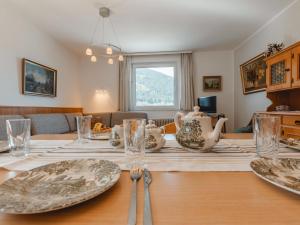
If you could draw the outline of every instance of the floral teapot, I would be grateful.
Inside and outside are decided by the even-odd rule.
[[[156,151],[162,148],[165,144],[166,140],[165,141],[164,136],[162,133],[162,129],[156,126],[153,120],[149,120],[149,122],[146,126],[145,133],[145,149],[149,151]]]
[[[213,130],[211,121],[211,117],[205,116],[204,113],[199,111],[200,107],[195,105],[194,112],[191,112],[186,115],[180,112],[176,113],[175,117],[174,119],[177,131],[176,138],[177,141],[180,145],[193,151],[206,151],[213,147],[219,140],[220,135],[222,127],[224,122],[228,120],[227,118],[220,118],[216,125],[214,130]]]

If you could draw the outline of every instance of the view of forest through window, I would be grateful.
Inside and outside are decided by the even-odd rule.
[[[174,96],[175,96],[174,90],[175,76],[175,67],[144,67],[142,68],[136,68],[135,74],[136,90],[136,103],[135,101],[136,106],[175,106],[175,100]]]

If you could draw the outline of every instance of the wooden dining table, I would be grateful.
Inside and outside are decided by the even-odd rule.
[[[300,225],[300,196],[281,189],[260,179],[251,172],[152,172],[153,180],[150,187],[153,225],[275,225]],[[129,172],[123,171],[117,184],[109,190],[95,198],[75,206],[47,213],[28,215],[18,215],[0,214],[0,225],[38,225],[42,224],[49,225],[59,224],[66,225],[126,225],[127,221],[131,190],[131,183]],[[138,183],[138,189],[137,198],[138,202],[137,213],[137,225],[143,224],[144,190],[142,178]],[[39,135],[32,139],[67,139],[73,137],[69,135]],[[17,172],[0,169],[0,183],[9,178],[15,176]],[[251,138],[251,134],[226,134],[223,138]]]

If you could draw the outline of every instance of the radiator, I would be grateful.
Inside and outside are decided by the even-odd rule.
[[[174,119],[172,118],[169,118],[165,119],[150,119],[154,121],[157,127],[160,127],[170,123],[173,123],[174,121]]]

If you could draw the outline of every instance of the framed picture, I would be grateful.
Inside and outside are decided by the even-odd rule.
[[[221,91],[222,89],[222,76],[203,76],[203,91]]]
[[[26,95],[35,95],[52,97],[56,97],[57,83],[57,70],[48,67],[32,61],[27,59],[23,59],[22,82],[22,93]]]
[[[245,95],[248,94],[262,91],[266,90],[266,65],[264,59],[266,58],[265,53],[263,53],[248,61],[240,66],[241,79],[243,88],[243,92]]]

